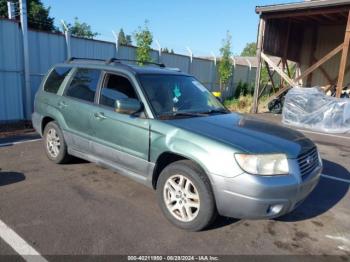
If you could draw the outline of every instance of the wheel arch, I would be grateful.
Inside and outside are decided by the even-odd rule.
[[[47,116],[43,117],[43,118],[41,122],[41,133],[44,134],[45,126],[46,128],[47,124],[53,121],[57,121],[52,117],[50,116]]]
[[[192,162],[194,164],[201,169],[201,170],[208,178],[212,187],[212,181],[207,173],[201,164],[196,161],[195,160],[181,154],[168,151],[159,155],[156,161],[154,171],[153,169],[152,181],[152,185],[153,189],[157,189],[157,182],[159,177],[161,173],[164,169],[167,166],[175,162],[182,160],[188,160]]]

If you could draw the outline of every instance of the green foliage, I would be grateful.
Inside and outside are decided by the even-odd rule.
[[[253,95],[254,91],[254,87],[256,87],[252,84],[248,84],[250,83],[240,81],[238,84],[233,98],[237,99],[238,98],[241,96]]]
[[[148,27],[148,21],[146,20],[143,29],[140,25],[134,35],[134,36],[136,43],[137,46],[136,55],[137,60],[140,61],[139,64],[142,65],[146,62],[151,62],[151,45],[153,41],[153,36],[151,32]]]
[[[27,0],[28,18],[28,27],[34,29],[48,31],[59,31],[57,30],[59,29],[54,26],[54,18],[49,15],[50,11],[50,7],[45,7],[41,1],[42,0]],[[8,17],[7,2],[7,0],[0,0],[0,17]],[[17,11],[19,11],[19,1],[17,0],[13,2],[15,2],[18,9]],[[20,17],[19,16],[15,18],[17,18],[19,21]]]
[[[267,84],[268,84],[269,80],[268,70],[265,64],[264,64],[261,69],[260,82],[261,85],[263,86]]]
[[[125,34],[122,28],[121,28],[118,35],[118,44],[121,45],[128,46],[132,45],[132,42],[131,35],[125,35]]]
[[[3,17],[7,18],[8,16],[7,1],[8,0],[0,0],[0,17]]]
[[[73,36],[85,38],[92,39],[98,35],[100,34],[96,32],[94,32],[91,30],[91,26],[84,22],[79,22],[78,18],[76,16],[74,19],[74,23],[73,25],[69,23],[67,26],[70,33]]]
[[[232,37],[228,30],[227,33],[226,38],[222,40],[222,46],[220,49],[221,58],[220,58],[218,70],[221,86],[227,84],[229,80],[232,75],[232,67],[231,56],[232,54],[231,49],[231,45]]]
[[[255,42],[250,42],[252,43],[247,43],[245,47],[241,53],[241,56],[256,56],[256,52],[257,46]]]

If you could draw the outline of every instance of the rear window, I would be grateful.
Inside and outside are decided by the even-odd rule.
[[[44,90],[47,92],[54,93],[56,94],[57,93],[60,86],[69,72],[71,68],[69,67],[57,67],[53,69],[47,79],[44,86]]]

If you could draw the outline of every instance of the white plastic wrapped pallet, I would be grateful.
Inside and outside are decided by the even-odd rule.
[[[327,96],[321,88],[317,87],[308,88],[294,87],[286,94],[282,114],[282,122],[289,125],[309,129],[316,131],[331,133],[343,133],[350,132],[350,98],[338,98]]]

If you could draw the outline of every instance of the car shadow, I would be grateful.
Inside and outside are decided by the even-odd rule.
[[[218,215],[214,222],[210,225],[203,231],[208,231],[224,227],[238,222],[239,221],[240,221],[239,219],[231,218]]]
[[[68,165],[83,164],[90,163],[89,161],[79,158],[75,157],[71,157],[73,158],[66,164]]]
[[[20,182],[24,180],[25,180],[25,176],[23,173],[15,172],[1,172],[0,170],[0,187],[15,183]]]
[[[275,219],[275,220],[289,222],[299,221],[309,219],[320,215],[326,212],[340,202],[347,193],[349,189],[350,184],[345,182],[335,180],[327,178],[321,177],[319,183],[314,190],[306,199],[303,203],[292,212],[284,216]],[[348,170],[342,166],[336,163],[327,160],[323,160],[324,167],[322,173],[328,176],[345,179],[350,179],[350,174]]]

